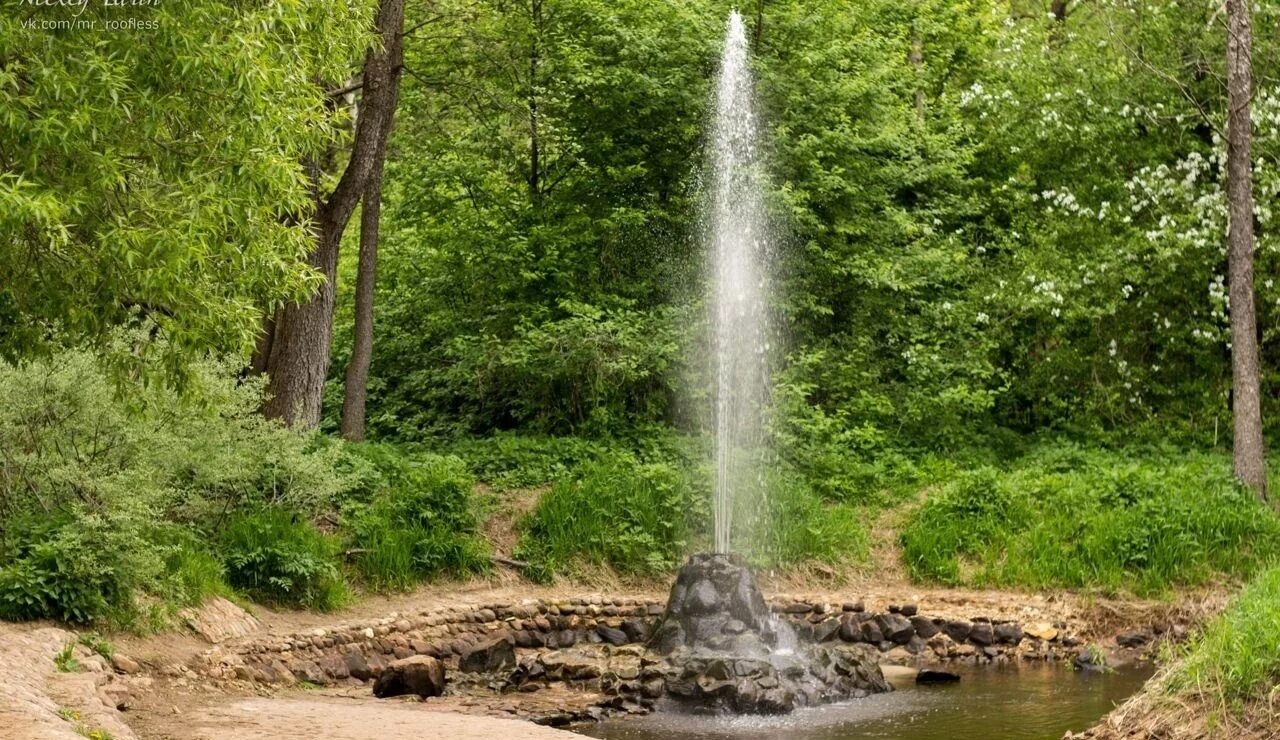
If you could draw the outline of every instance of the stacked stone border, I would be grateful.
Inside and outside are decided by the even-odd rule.
[[[656,599],[594,596],[562,600],[527,600],[517,604],[495,604],[424,611],[416,614],[393,614],[380,619],[346,623],[283,635],[254,636],[228,641],[197,656],[189,667],[210,678],[282,685],[304,682],[323,685],[352,680],[374,680],[392,660],[425,654],[442,660],[452,669],[457,669],[459,655],[499,638],[525,649],[561,649],[583,644],[625,645],[646,643],[666,604]],[[835,604],[782,598],[770,602],[771,610],[794,624],[802,637],[819,643],[836,641],[874,646],[883,654],[884,662],[915,663],[1042,661],[1073,660],[1086,649],[1083,641],[1063,623],[1022,624],[1016,621],[984,618],[958,619],[921,615],[916,605],[890,606],[886,612],[870,613],[859,603]],[[1150,633],[1134,638],[1137,647],[1155,638]]]

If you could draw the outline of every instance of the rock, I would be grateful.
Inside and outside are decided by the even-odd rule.
[[[952,683],[960,681],[960,676],[954,673],[940,670],[922,670],[915,676],[915,683],[922,685],[927,685],[947,683]]]
[[[316,662],[308,660],[299,660],[292,663],[290,670],[294,677],[299,681],[306,681],[312,684],[323,685],[330,683],[330,679]]]
[[[994,642],[995,636],[994,632],[990,623],[984,622],[976,622],[971,627],[968,637],[971,642],[979,646],[989,646]]]
[[[945,623],[942,630],[954,641],[958,643],[963,643],[968,639],[973,626],[969,622],[962,620],[950,620]]]
[[[104,705],[112,709],[123,711],[128,709],[132,704],[129,688],[123,682],[114,681],[101,686],[96,693]]]
[[[621,629],[611,627],[601,624],[596,627],[596,632],[604,642],[614,646],[619,646],[625,644],[629,641],[628,635]]]
[[[1124,633],[1117,635],[1116,642],[1120,647],[1135,648],[1143,646],[1153,639],[1151,634],[1145,631],[1136,631],[1134,632]]]
[[[861,629],[863,641],[873,644],[877,644],[883,641],[884,638],[876,620],[869,620],[861,623]]]
[[[906,644],[915,635],[915,631],[910,621],[899,614],[890,613],[877,616],[876,621],[885,639],[899,644]]]
[[[901,606],[899,611],[902,616],[909,618],[918,614],[918,606],[914,604],[905,604]]]
[[[141,671],[141,666],[135,661],[127,656],[120,653],[116,653],[111,656],[110,662],[112,666],[117,672],[125,674],[135,674]]]
[[[1078,670],[1087,671],[1095,671],[1100,672],[1106,670],[1107,666],[1105,655],[1091,647],[1087,647],[1075,656],[1073,663]]]
[[[351,677],[362,681],[366,681],[373,677],[374,673],[365,657],[363,653],[356,651],[346,654],[343,658],[346,664],[348,673]]]
[[[715,586],[708,580],[700,580],[693,585],[689,598],[684,602],[690,614],[706,614],[714,612],[719,602],[719,598]]]
[[[835,619],[827,619],[813,626],[813,638],[815,642],[825,642],[835,639],[841,627],[839,620]]]
[[[443,664],[434,657],[419,655],[393,662],[384,669],[373,686],[374,697],[382,698],[410,694],[425,697],[439,696],[443,693],[446,679]]]
[[[910,616],[910,622],[916,633],[921,638],[927,640],[940,632],[940,627],[930,618],[918,615]]]
[[[498,637],[483,641],[464,650],[460,655],[458,669],[462,672],[486,672],[505,671],[513,669],[516,664],[516,659],[512,640],[507,637]]]
[[[1007,622],[994,625],[994,636],[996,641],[1007,644],[1017,644],[1022,638],[1023,634],[1023,630],[1017,623]]]
[[[1029,636],[1044,641],[1053,641],[1058,635],[1058,630],[1048,623],[1041,622],[1032,624],[1024,628],[1024,632]]]
[[[631,642],[643,643],[648,641],[652,631],[649,624],[642,620],[633,618],[622,621],[621,628]]]

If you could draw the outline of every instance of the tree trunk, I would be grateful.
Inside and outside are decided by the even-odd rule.
[[[536,204],[541,200],[541,143],[538,92],[537,88],[540,58],[540,36],[542,25],[542,9],[541,0],[531,0],[531,43],[529,61],[529,77],[527,102],[529,123],[530,149],[528,184],[532,202]]]
[[[1234,448],[1234,472],[1239,480],[1266,500],[1266,476],[1260,404],[1260,361],[1255,312],[1253,258],[1254,247],[1253,200],[1251,189],[1251,32],[1248,0],[1226,0],[1228,34],[1227,45],[1228,111],[1227,151],[1227,184],[1229,207],[1228,249],[1230,314],[1232,345]]]
[[[915,110],[917,121],[923,123],[925,116],[925,94],[923,74],[923,62],[924,58],[923,39],[917,18],[912,24],[911,49],[909,55],[909,61],[913,69],[916,78],[915,103]]]
[[[384,129],[369,179],[362,200],[359,256],[355,294],[354,333],[352,352],[344,377],[344,399],[340,424],[340,434],[351,442],[365,439],[367,386],[373,343],[373,316],[383,177],[387,146],[393,126],[395,105],[397,101],[403,61],[402,43],[397,35],[397,44],[391,49],[392,85],[392,110],[384,122]]]
[[[263,407],[263,414],[300,428],[314,428],[320,421],[324,382],[328,371],[338,249],[348,221],[367,184],[396,99],[393,81],[400,68],[390,60],[400,45],[403,22],[403,0],[382,0],[377,16],[377,28],[381,37],[381,47],[368,51],[363,68],[362,101],[349,161],[331,195],[315,204],[316,246],[308,261],[323,275],[324,283],[309,301],[285,306],[277,313],[266,366],[269,396]]]

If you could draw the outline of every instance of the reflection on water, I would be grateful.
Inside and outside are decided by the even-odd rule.
[[[1077,674],[1064,667],[1033,665],[963,669],[960,683],[923,687],[908,684],[893,693],[802,711],[783,717],[701,717],[666,712],[575,728],[582,734],[610,740],[716,740],[723,738],[749,738],[753,740],[858,740],[874,738],[897,740],[1057,740],[1067,731],[1083,730],[1140,687],[1152,672],[1150,667],[1125,668],[1108,674]]]

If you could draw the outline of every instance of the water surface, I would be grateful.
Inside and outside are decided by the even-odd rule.
[[[644,717],[619,719],[576,729],[582,734],[610,740],[720,740],[724,738],[748,738],[752,740],[860,740],[864,739],[917,740],[1058,740],[1065,732],[1084,730],[1142,686],[1153,670],[1149,667],[1129,667],[1105,674],[1079,674],[1061,666],[1032,665],[957,669],[963,676],[958,684],[922,687],[907,684],[895,692],[846,703],[799,711],[784,717],[701,717],[660,711]]]

